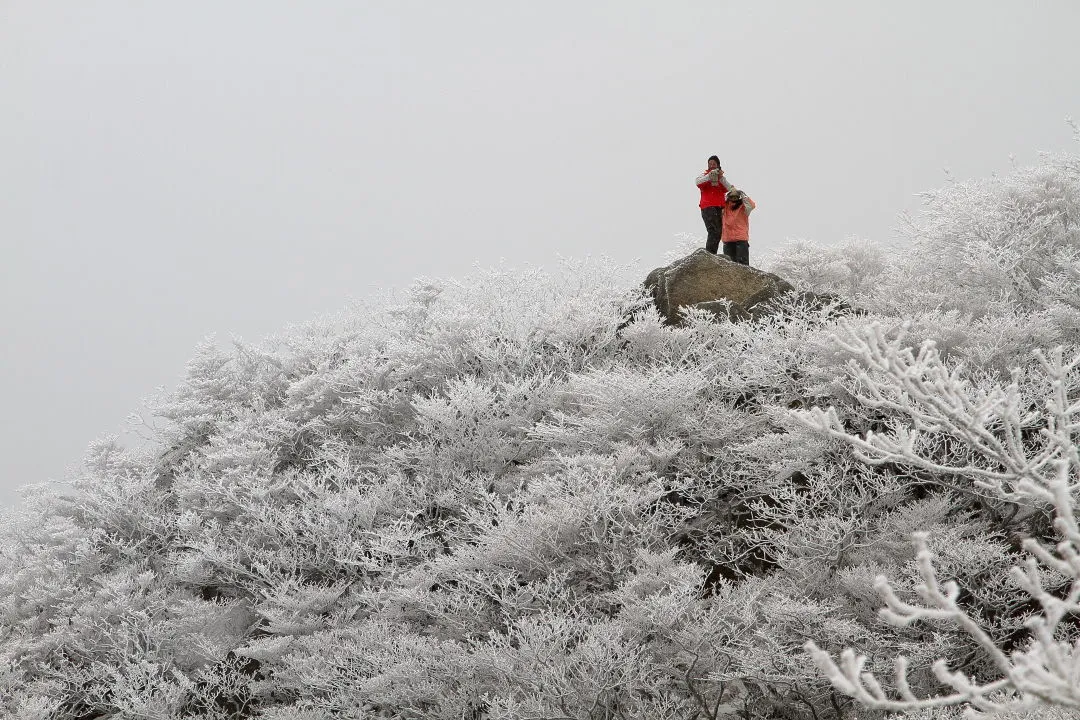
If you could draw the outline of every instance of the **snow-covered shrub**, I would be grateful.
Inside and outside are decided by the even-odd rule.
[[[1048,357],[1037,354],[1048,383],[1042,402],[1022,391],[1019,368],[1008,386],[987,389],[977,386],[943,361],[930,343],[915,352],[873,330],[849,341],[849,348],[863,357],[864,367],[854,368],[864,403],[894,411],[907,421],[880,433],[850,434],[835,410],[811,410],[802,416],[805,422],[847,442],[870,464],[897,463],[970,485],[970,491],[1009,505],[1014,520],[1053,514],[1053,530],[1045,540],[1039,537],[1038,523],[1026,524],[1028,536],[1020,543],[1027,557],[1011,569],[1010,578],[1033,608],[1024,624],[1029,632],[1007,652],[1005,638],[995,637],[984,614],[975,612],[956,580],[940,581],[941,576],[956,578],[958,569],[934,558],[956,550],[958,538],[948,538],[935,549],[925,531],[915,535],[919,581],[910,592],[897,592],[882,575],[874,583],[889,607],[881,612],[884,619],[901,627],[920,621],[954,621],[974,640],[996,677],[953,669],[944,658],[934,664],[934,675],[950,692],[921,699],[908,682],[909,659],[897,657],[895,678],[887,689],[870,673],[864,673],[865,657],[845,649],[839,666],[811,641],[807,647],[837,688],[875,709],[902,710],[965,703],[980,711],[994,712],[1046,705],[1080,708],[1076,671],[1080,641],[1073,622],[1080,609],[1080,534],[1076,512],[1076,488],[1080,478],[1080,454],[1077,443],[1080,426],[1080,353],[1067,361],[1059,348]],[[968,452],[950,458],[932,450],[923,437],[935,435],[961,443]],[[960,566],[979,575],[972,562],[991,554],[977,546],[960,552]],[[1000,598],[987,604],[991,610],[1008,608],[1009,589],[1002,587]],[[985,536],[976,543],[994,542]]]
[[[829,245],[802,238],[791,240],[765,259],[765,269],[784,278],[801,290],[837,295],[857,304],[863,303],[874,296],[884,274],[895,272],[896,260],[887,246],[864,239],[850,237],[838,243]]]
[[[563,272],[490,270],[467,281],[420,280],[404,295],[352,307],[257,343],[202,344],[179,388],[154,402],[153,447],[130,451],[109,440],[92,445],[83,471],[64,494],[33,490],[25,509],[0,528],[0,716],[57,720],[101,718],[470,718],[876,718],[885,711],[859,708],[800,649],[811,638],[833,655],[852,646],[879,677],[897,654],[909,658],[908,686],[921,699],[949,693],[931,667],[938,658],[968,674],[1010,718],[1039,695],[1023,687],[994,694],[1003,656],[1015,667],[1035,668],[1058,647],[1031,634],[1024,620],[1044,616],[1055,643],[1072,642],[1072,614],[1053,622],[1054,602],[1073,590],[1069,551],[1050,547],[1071,532],[1059,493],[1040,499],[1022,481],[1065,454],[1060,428],[1075,434],[1076,372],[1050,379],[1032,369],[1028,351],[1076,338],[1075,165],[1055,160],[1000,182],[975,183],[935,193],[912,241],[948,246],[939,258],[913,259],[858,240],[834,248],[793,243],[772,267],[805,289],[839,295],[859,312],[780,300],[770,318],[735,325],[692,310],[682,328],[665,326],[642,288],[627,286],[621,269],[602,262],[568,263]],[[939,616],[897,628],[878,617],[878,574],[890,577],[895,613],[914,618],[929,565],[912,559],[908,537],[922,529],[938,575],[963,587],[954,613],[980,625],[982,636]],[[1048,252],[994,269],[976,241],[1009,249],[1017,217],[1036,224],[1025,238]],[[847,372],[875,346],[833,339],[848,331],[879,342],[886,365]],[[1028,554],[1042,561],[1038,585],[1015,586],[1008,571]],[[951,272],[971,281],[952,292],[937,283]],[[1038,403],[1064,396],[1064,421]],[[903,353],[928,339],[939,353],[909,356]],[[1002,292],[979,296],[974,281],[994,281]],[[811,407],[834,407],[836,415],[797,415]],[[1014,215],[982,212],[1006,199]]]
[[[930,306],[959,310],[977,318],[1010,306],[1028,312],[1052,305],[1054,298],[1043,293],[1046,281],[1059,273],[1063,256],[1075,253],[1080,240],[1080,159],[1073,155],[1055,157],[1046,157],[1037,166],[1016,169],[1005,175],[963,182],[952,182],[941,189],[923,194],[924,209],[907,221],[904,231],[907,250],[903,276],[909,295]]]
[[[922,193],[923,207],[918,213],[903,219],[899,241],[891,246],[850,238],[831,246],[804,239],[793,240],[766,259],[764,266],[803,289],[842,296],[861,309],[908,321],[913,341],[934,340],[945,357],[958,357],[1004,376],[1035,347],[1047,348],[1080,341],[1080,295],[1075,291],[1080,274],[1080,156],[1043,156],[1039,163],[998,176],[961,182],[952,180],[940,189]]]

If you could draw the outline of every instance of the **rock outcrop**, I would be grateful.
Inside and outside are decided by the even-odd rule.
[[[681,308],[692,307],[702,309],[733,321],[751,319],[765,314],[771,300],[796,291],[792,285],[778,276],[733,262],[722,255],[715,255],[699,248],[691,254],[664,267],[654,269],[646,278],[645,285],[651,291],[657,308],[668,324],[679,325],[682,321]]]

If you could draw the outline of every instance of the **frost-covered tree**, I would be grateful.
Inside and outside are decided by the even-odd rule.
[[[1003,175],[965,181],[950,180],[943,188],[922,193],[923,209],[902,219],[898,240],[889,246],[851,238],[832,246],[801,239],[789,243],[768,260],[768,267],[803,289],[842,295],[862,308],[910,322],[912,335],[935,340],[939,353],[952,354],[1007,374],[1010,366],[1035,348],[1080,342],[1080,297],[1075,290],[1080,274],[1080,156],[1043,156],[1039,163]]]
[[[898,259],[893,257],[893,250],[884,245],[867,240],[850,237],[831,245],[803,238],[791,240],[768,258],[768,270],[783,277],[800,289],[831,293],[858,304],[874,301],[878,287],[889,273],[895,272]]]
[[[935,661],[971,679],[971,694],[1020,719],[1024,702],[1059,702],[1053,664],[1073,631],[1068,521],[1053,463],[1070,462],[1062,431],[1075,440],[1077,234],[1075,160],[1053,160],[999,179],[952,186],[932,196],[911,240],[946,247],[939,257],[917,259],[860,241],[836,247],[793,244],[773,264],[802,288],[839,295],[859,311],[842,320],[835,306],[780,301],[770,318],[735,324],[691,311],[682,327],[668,326],[624,270],[605,262],[572,263],[558,273],[493,269],[465,281],[419,280],[405,295],[357,305],[255,344],[201,344],[178,389],[153,400],[150,445],[132,451],[112,438],[95,442],[66,492],[34,490],[0,530],[0,715],[24,720],[118,718],[432,718],[436,719],[873,718],[903,706],[919,717],[951,717],[936,699],[957,699]],[[870,710],[842,665],[823,675],[802,646],[810,639],[831,657],[853,647],[867,671],[886,678],[892,657],[907,657],[906,685],[882,679],[885,706]],[[979,245],[984,240],[1016,261],[991,273]],[[1038,257],[1016,250],[1013,231],[1030,223]],[[894,617],[880,618],[879,574],[889,578]],[[933,561],[914,562],[909,537],[920,530]],[[1018,667],[1055,690],[1040,694],[1014,680]],[[938,587],[951,609],[919,596],[919,586]],[[1000,292],[980,296],[974,283],[988,278]],[[1050,376],[1029,360],[1042,348]],[[1006,198],[1015,213],[984,212]],[[942,277],[970,278],[950,292]],[[1022,567],[1025,586],[1011,581],[1012,566]]]
[[[916,622],[954,622],[972,637],[1000,677],[986,682],[950,668],[945,659],[934,663],[934,674],[951,692],[928,698],[917,697],[908,683],[908,658],[898,656],[891,694],[872,673],[864,673],[865,658],[848,649],[842,653],[840,666],[811,641],[807,647],[837,688],[871,707],[892,710],[927,708],[964,703],[986,712],[1055,705],[1080,709],[1080,687],[1077,683],[1080,641],[1074,622],[1080,613],[1080,533],[1075,503],[1080,482],[1080,354],[1066,360],[1060,347],[1047,356],[1036,353],[1046,380],[1043,398],[1032,397],[1033,387],[1023,387],[1019,368],[1008,387],[981,386],[943,362],[931,343],[924,344],[917,353],[875,329],[843,345],[864,360],[855,370],[862,404],[892,411],[907,421],[861,436],[850,433],[835,410],[813,410],[803,415],[804,421],[852,444],[861,459],[873,464],[896,463],[970,484],[969,490],[1007,507],[1012,518],[1052,518],[1052,537],[1045,543],[1035,536],[1022,539],[1025,560],[1009,572],[1030,606],[1024,626],[1031,632],[1008,653],[986,627],[986,620],[970,610],[955,579],[942,582],[925,532],[914,535],[920,583],[899,593],[882,575],[874,583],[888,605],[881,617],[902,627]],[[941,446],[952,440],[963,446],[963,452],[946,454]]]

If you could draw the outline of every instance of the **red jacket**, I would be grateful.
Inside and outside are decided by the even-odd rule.
[[[728,189],[732,186],[722,174],[715,186],[711,181],[708,169],[696,178],[696,182],[701,194],[701,198],[699,204],[699,208],[703,209],[707,207],[723,207],[725,203],[725,196]]]

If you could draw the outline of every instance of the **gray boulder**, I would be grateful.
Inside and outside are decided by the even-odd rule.
[[[796,290],[792,285],[778,276],[733,262],[722,255],[715,255],[702,248],[664,267],[654,269],[646,278],[645,285],[651,292],[658,310],[668,324],[679,325],[682,321],[681,309],[687,307],[699,308],[732,321],[751,319],[760,316],[771,300]]]

